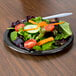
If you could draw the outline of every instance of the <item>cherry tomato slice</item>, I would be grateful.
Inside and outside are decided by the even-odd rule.
[[[26,25],[22,24],[19,24],[15,26],[15,31],[19,31],[19,29],[24,27]]]
[[[27,48],[32,49],[35,45],[36,47],[37,42],[35,41],[37,40],[31,39],[24,42],[24,47]]]
[[[55,27],[54,25],[50,24],[46,26],[45,25],[45,30],[48,31],[53,31]]]

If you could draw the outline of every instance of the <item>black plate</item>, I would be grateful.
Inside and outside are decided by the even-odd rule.
[[[73,34],[66,43],[60,47],[52,50],[42,51],[35,51],[31,50],[33,51],[28,51],[24,49],[22,49],[14,45],[11,41],[9,37],[11,30],[6,30],[4,34],[4,41],[7,45],[7,46],[15,51],[22,53],[34,55],[43,55],[50,54],[62,51],[65,51],[63,50],[67,48],[71,45],[72,45],[74,37]]]

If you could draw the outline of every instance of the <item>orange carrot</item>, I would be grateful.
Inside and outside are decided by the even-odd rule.
[[[37,45],[39,46],[44,44],[50,41],[53,41],[55,39],[52,37],[48,37],[50,38],[47,38],[38,42]]]
[[[41,22],[37,24],[39,25],[37,26],[42,26],[40,27],[44,26],[49,25],[44,21]]]
[[[63,22],[65,21],[57,23],[52,23],[52,25],[57,25],[65,23]]]
[[[31,20],[29,20],[30,23],[38,25],[37,24],[37,23]]]
[[[35,24],[39,26],[44,26],[49,25],[44,21],[43,21],[39,23],[37,23],[31,20],[29,20],[30,23]]]
[[[37,23],[31,20],[29,20],[30,23],[38,25],[36,28],[28,29],[24,29],[24,31],[35,30],[39,28],[37,27],[47,26],[48,24],[44,21],[43,21],[39,23]],[[61,22],[57,23],[53,23],[50,25],[55,25],[62,24],[65,22]]]

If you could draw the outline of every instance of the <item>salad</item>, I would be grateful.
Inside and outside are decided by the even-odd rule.
[[[13,22],[10,28],[7,28],[11,30],[10,35],[10,39],[13,44],[18,47],[23,49],[27,49],[27,51],[30,50],[41,51],[45,51],[57,48],[65,44],[68,40],[72,34],[72,32],[70,28],[69,23],[65,21],[62,21],[57,18],[49,20],[45,19],[42,19],[42,17],[27,16],[26,19],[20,21],[18,20],[15,22]]]

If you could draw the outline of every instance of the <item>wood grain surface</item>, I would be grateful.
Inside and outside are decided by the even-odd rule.
[[[70,22],[70,25],[72,29],[74,34],[74,38],[76,38],[76,0],[0,0],[0,76],[76,76],[76,39],[74,39],[74,42],[72,48],[68,50],[65,50],[62,52],[51,55],[41,56],[34,56],[23,54],[22,54],[15,52],[7,47],[4,43],[3,40],[3,35],[7,27],[11,25],[11,22],[18,20],[20,20],[26,18],[24,17],[28,15],[41,16],[47,16],[59,13],[68,12],[73,12],[73,15],[68,17],[62,18],[62,19],[67,21]]]

